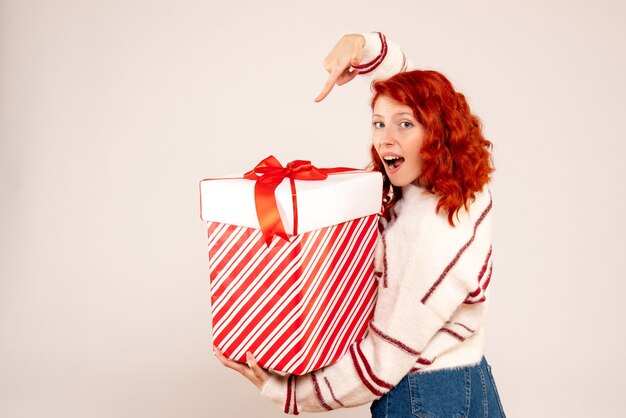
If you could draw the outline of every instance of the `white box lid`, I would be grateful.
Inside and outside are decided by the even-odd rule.
[[[298,217],[298,233],[307,232],[380,212],[382,201],[382,176],[380,172],[364,171],[356,171],[345,173],[329,174],[326,180],[295,180]],[[242,176],[235,175],[227,178],[205,179],[200,182],[201,204],[201,220],[224,223],[260,229],[255,206],[254,189],[256,182],[252,180],[233,178]],[[287,234],[293,235],[293,207],[290,181],[287,177],[276,188],[275,195],[280,216]]]

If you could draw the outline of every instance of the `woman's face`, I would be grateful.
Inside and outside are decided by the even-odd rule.
[[[415,182],[422,171],[423,161],[419,155],[426,133],[424,127],[416,120],[410,107],[393,100],[386,96],[380,95],[374,105],[372,119],[372,143],[384,165],[386,173],[391,183],[395,186],[401,187]]]

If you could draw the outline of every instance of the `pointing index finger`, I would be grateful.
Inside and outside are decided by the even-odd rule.
[[[335,84],[341,73],[341,70],[336,67],[329,75],[328,79],[319,95],[315,98],[314,102],[319,102],[325,98],[330,92],[333,88]]]

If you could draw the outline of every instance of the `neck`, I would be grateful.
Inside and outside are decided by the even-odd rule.
[[[421,191],[425,190],[424,187],[419,184],[418,179],[415,180],[415,181],[406,185],[401,187],[403,194],[417,191],[418,188],[420,192]]]

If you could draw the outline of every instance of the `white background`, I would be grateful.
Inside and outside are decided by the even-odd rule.
[[[485,355],[492,366],[509,417],[617,417],[622,413],[625,364],[623,237],[626,232],[624,191],[625,3],[621,1],[396,1],[235,2],[142,0],[0,0],[0,416],[5,417],[279,417],[281,408],[262,399],[252,385],[218,363],[211,353],[206,228],[199,218],[199,179],[246,170],[271,153],[281,160],[308,159],[321,166],[363,166],[368,162],[369,86],[361,79],[336,89],[321,105],[312,103],[326,79],[321,61],[342,34],[380,30],[400,45],[420,68],[437,69],[448,76],[483,122],[485,135],[494,142],[494,271]],[[368,417],[367,406],[331,413],[336,417]]]

